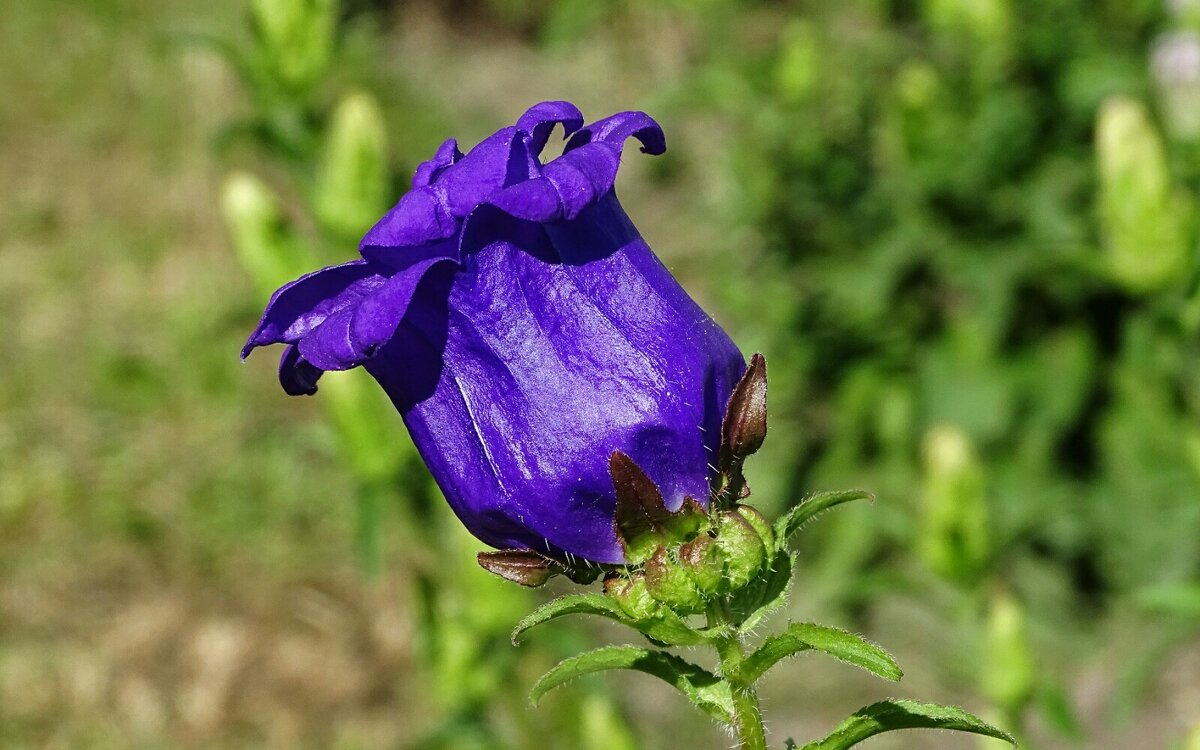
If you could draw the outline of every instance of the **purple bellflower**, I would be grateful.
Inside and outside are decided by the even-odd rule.
[[[657,484],[669,509],[679,509],[687,496],[706,504],[714,481],[724,408],[746,365],[726,333],[692,300],[647,246],[618,202],[613,189],[624,142],[633,136],[650,155],[666,151],[662,129],[647,114],[627,111],[585,126],[581,113],[568,102],[544,102],[463,155],[451,138],[414,175],[411,189],[362,239],[359,259],[303,276],[276,291],[242,355],[260,346],[285,343],[278,376],[287,394],[313,394],[322,372],[364,366],[390,396],[428,467],[460,520],[480,540],[499,549],[528,549],[557,558],[621,564],[625,558],[614,528],[615,494],[608,467],[611,453],[623,451]],[[568,138],[563,155],[543,165],[538,156],[557,124],[564,126]]]

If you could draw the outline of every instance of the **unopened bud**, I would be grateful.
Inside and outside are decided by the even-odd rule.
[[[331,59],[338,11],[336,0],[251,0],[250,6],[255,30],[261,44],[265,59],[281,84],[292,90],[303,90],[314,85],[326,71]]]
[[[1186,273],[1189,243],[1187,239],[1185,208],[1171,183],[1164,146],[1143,105],[1129,97],[1114,97],[1105,103],[1100,112],[1096,130],[1096,146],[1098,154],[1100,223],[1110,274],[1132,292],[1150,292],[1180,280]]]
[[[766,551],[762,538],[746,518],[736,511],[721,512],[718,522],[717,542],[726,559],[726,585],[732,590],[740,589],[753,580],[763,565]]]
[[[966,435],[957,427],[941,426],[930,431],[924,440],[925,487],[922,530],[918,542],[920,553],[932,570],[948,579],[963,582],[972,582],[986,564],[989,551],[988,517],[982,468]]]
[[[981,680],[983,693],[996,704],[1010,711],[1017,711],[1025,704],[1034,689],[1035,667],[1029,644],[1024,612],[1019,602],[1006,592],[993,596],[989,606]]]
[[[723,553],[713,537],[703,534],[681,546],[679,550],[679,560],[690,575],[697,589],[706,597],[717,593],[724,579],[725,571],[725,561]]]
[[[221,201],[222,214],[239,260],[250,276],[256,287],[266,293],[277,288],[280,284],[301,274],[310,263],[285,224],[278,200],[273,192],[261,181],[252,175],[238,172],[230,176],[223,185]]]
[[[314,197],[314,206],[317,216],[324,225],[338,233],[358,238],[386,211],[388,184],[385,123],[382,113],[373,96],[363,92],[349,94],[335,109],[325,145]]]
[[[644,574],[640,573],[634,573],[630,577],[616,576],[606,578],[603,584],[604,593],[614,599],[624,612],[635,620],[643,620],[652,617],[660,606],[649,593]]]
[[[739,505],[735,509],[751,526],[759,535],[768,553],[773,552],[776,543],[773,526],[757,508],[749,505]]]
[[[756,353],[752,358],[745,372],[730,397],[722,427],[723,449],[729,457],[744,458],[756,452],[764,442],[767,431],[767,375],[765,357]]]
[[[690,573],[668,551],[665,547],[660,546],[645,565],[645,577],[647,589],[654,599],[680,614],[695,612],[703,608],[704,601]]]

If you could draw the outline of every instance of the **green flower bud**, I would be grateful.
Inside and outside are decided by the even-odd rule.
[[[930,569],[948,579],[966,583],[974,581],[987,563],[989,553],[988,520],[983,471],[967,436],[958,427],[940,426],[930,431],[924,440],[925,492],[921,535],[918,540],[918,551]]]
[[[690,573],[661,545],[645,565],[645,582],[650,595],[656,600],[680,614],[697,612],[703,609],[704,601]]]
[[[643,620],[654,616],[661,605],[651,596],[647,587],[645,575],[639,572],[627,577],[615,576],[605,579],[603,586],[604,593],[614,599],[624,612],[635,620]]]
[[[1035,679],[1035,664],[1030,650],[1024,612],[1018,601],[1005,592],[992,597],[989,608],[984,649],[984,660],[981,673],[981,686],[983,693],[997,705],[1011,712],[1020,710],[1033,692]]]
[[[726,558],[726,584],[729,589],[734,590],[740,589],[753,580],[762,567],[766,554],[766,549],[762,538],[745,517],[736,511],[725,511],[719,515],[716,541]]]
[[[1150,292],[1178,281],[1186,275],[1189,251],[1185,206],[1171,184],[1164,146],[1143,105],[1133,99],[1114,97],[1106,102],[1100,112],[1096,130],[1100,196],[1099,204],[1101,228],[1109,271],[1120,284],[1135,292]]]
[[[250,6],[255,30],[262,48],[264,62],[283,86],[292,90],[304,90],[316,84],[328,68],[332,55],[338,8],[336,0],[251,0]]]
[[[690,575],[697,589],[706,597],[717,593],[724,579],[725,571],[725,558],[715,539],[703,533],[693,540],[681,546],[679,550],[679,560]]]
[[[762,540],[768,556],[774,551],[776,543],[773,526],[757,508],[747,505],[738,505],[736,510],[751,526],[759,535]]]
[[[792,20],[784,28],[780,36],[781,42],[775,69],[776,88],[781,98],[791,102],[799,102],[816,92],[821,79],[821,63],[823,56],[818,29],[813,22],[806,20]]]
[[[311,262],[285,225],[277,196],[261,181],[248,173],[235,173],[227,179],[222,189],[221,204],[222,212],[235,252],[257,288],[265,295],[282,283],[303,273]]]
[[[358,239],[387,209],[388,185],[385,124],[382,113],[373,96],[359,91],[344,98],[334,112],[325,146],[314,197],[314,209],[319,220],[334,232]]]

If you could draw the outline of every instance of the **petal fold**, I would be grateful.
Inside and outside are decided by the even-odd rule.
[[[298,346],[303,359],[315,367],[327,371],[346,370],[357,366],[369,359],[392,337],[407,311],[418,286],[430,268],[440,263],[451,262],[446,258],[431,258],[412,265],[394,274],[355,306],[346,308],[330,316],[309,334],[300,340]]]
[[[488,202],[514,217],[541,223],[574,219],[581,212],[612,190],[620,164],[619,146],[598,142],[584,145],[544,165],[541,177],[516,184],[502,191]]]
[[[283,390],[289,395],[314,395],[317,390],[317,382],[323,372],[320,368],[315,367],[303,359],[296,345],[288,345],[280,359],[278,375]]]
[[[361,259],[344,264],[328,267],[301,277],[283,286],[273,294],[258,325],[247,341],[241,352],[243,360],[256,347],[279,343],[294,343],[323,322],[326,318],[347,306],[356,303],[367,290],[381,284],[383,280],[374,267]]]
[[[457,139],[449,138],[440,146],[433,157],[419,165],[412,179],[412,188],[416,189],[431,184],[440,175],[441,171],[455,163],[464,156],[458,148]]]

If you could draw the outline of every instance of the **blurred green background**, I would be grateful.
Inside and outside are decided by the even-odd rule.
[[[610,630],[570,628],[515,650],[505,631],[545,593],[514,592],[472,568],[475,544],[454,528],[413,454],[398,418],[358,372],[327,378],[315,399],[284,397],[269,354],[236,360],[271,288],[318,263],[351,258],[358,237],[402,192],[412,169],[451,134],[468,146],[542,99],[570,98],[590,117],[644,108],[665,126],[670,151],[656,160],[629,152],[619,188],[628,212],[665,261],[745,349],[767,353],[772,383],[772,436],[748,469],[757,504],[776,511],[815,490],[862,487],[877,493],[875,505],[838,510],[801,537],[801,573],[788,617],[837,621],[893,648],[909,676],[884,692],[866,677],[802,657],[765,683],[763,697],[773,739],[816,737],[861,703],[893,694],[956,702],[1021,734],[1030,748],[1200,748],[1200,298],[1196,209],[1200,184],[1200,4],[1191,0],[848,0],[836,2],[344,0],[41,0],[0,4],[0,711],[0,746],[18,748],[721,748],[729,741],[659,686],[633,676],[586,681],[530,709],[523,692],[552,658],[612,636]],[[971,738],[929,733],[876,741],[878,747],[971,747]]]

